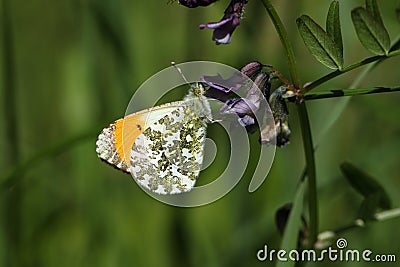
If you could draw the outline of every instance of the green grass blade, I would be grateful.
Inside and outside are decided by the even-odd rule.
[[[289,217],[282,240],[281,249],[289,252],[290,250],[297,249],[297,245],[301,223],[301,218],[303,207],[304,194],[306,186],[306,180],[300,183],[296,193],[295,198],[293,202],[293,206],[291,211]],[[292,267],[295,265],[295,261],[278,261],[276,267]]]
[[[28,170],[34,166],[45,160],[52,159],[57,155],[65,152],[71,149],[85,141],[90,140],[95,140],[96,136],[99,132],[98,128],[94,128],[88,131],[64,140],[57,144],[51,145],[24,161],[18,163],[8,171],[5,175],[1,177],[0,182],[0,192],[4,191],[18,183],[23,179],[23,174]]]

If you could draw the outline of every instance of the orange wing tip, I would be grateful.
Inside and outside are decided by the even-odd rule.
[[[118,120],[111,124],[106,128],[104,128],[98,137],[96,144],[96,151],[100,159],[127,173],[130,173],[130,152],[137,137],[144,131],[145,123],[142,119],[143,114],[133,114]]]
[[[96,151],[99,158],[117,168],[125,172],[130,173],[128,163],[124,162],[123,157],[121,157],[117,150],[117,146],[116,146],[114,134],[116,129],[115,122],[108,127],[103,129],[99,136],[96,142]]]
[[[115,148],[119,156],[124,162],[126,165],[130,165],[130,153],[133,145],[137,137],[144,131],[145,123],[142,119],[143,114],[133,114],[122,119],[117,120],[114,124],[113,135],[115,146]]]

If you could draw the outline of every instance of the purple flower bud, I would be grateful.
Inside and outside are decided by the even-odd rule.
[[[260,72],[265,65],[257,61],[252,61],[254,62],[251,62],[242,67],[240,71],[242,73],[250,78],[254,77],[254,76]]]
[[[218,0],[179,0],[179,2],[180,4],[189,8],[195,8],[201,6],[207,6],[217,1]]]
[[[208,28],[210,29],[214,29],[213,36],[212,40],[216,41],[216,44],[226,44],[230,43],[232,34],[238,25],[239,27],[241,17],[242,17],[244,6],[247,2],[247,0],[232,0],[227,8],[223,17],[220,22],[213,22],[199,25],[200,29]]]

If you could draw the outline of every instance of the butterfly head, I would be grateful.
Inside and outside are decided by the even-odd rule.
[[[190,90],[193,95],[197,97],[203,96],[205,92],[205,90],[201,83],[193,83],[195,84],[191,84],[191,90]]]

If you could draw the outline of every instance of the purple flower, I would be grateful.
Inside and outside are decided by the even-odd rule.
[[[240,72],[235,72],[235,74],[230,77],[226,79],[224,79],[219,73],[215,76],[202,76],[201,79],[204,83],[213,88],[217,89],[226,93],[233,92],[237,91],[238,90],[250,80]]]
[[[211,4],[212,3],[216,2],[218,0],[179,0],[179,2],[180,4],[189,8],[195,8],[201,6],[207,6]]]
[[[236,99],[236,98],[227,100],[224,105],[220,110],[220,114],[235,114],[239,117],[238,120],[239,123],[247,128],[256,125],[256,117],[254,113],[260,110],[262,101],[265,96],[269,94],[270,82],[270,75],[264,72],[260,72],[257,76],[252,87],[248,91],[245,98]]]
[[[232,34],[238,25],[239,27],[241,17],[242,17],[244,6],[247,2],[247,0],[232,0],[226,10],[225,10],[223,18],[218,22],[213,22],[199,25],[200,29],[208,28],[210,29],[214,29],[213,35],[212,39],[218,44],[226,44],[230,43]]]
[[[239,124],[245,127],[248,126],[255,124],[255,117],[252,111],[256,111],[257,107],[252,104],[253,103],[247,101],[246,99],[241,98],[239,99],[235,98],[227,101],[224,105],[220,110],[221,115],[222,114],[235,114],[239,116],[238,120]]]
[[[257,61],[254,61],[247,64],[241,68],[240,72],[235,72],[230,78],[224,79],[219,73],[215,76],[202,76],[201,79],[206,85],[210,86],[210,90],[207,91],[207,96],[224,102],[232,96],[229,94],[238,90],[249,82],[251,78],[260,73],[262,69],[265,65]]]

